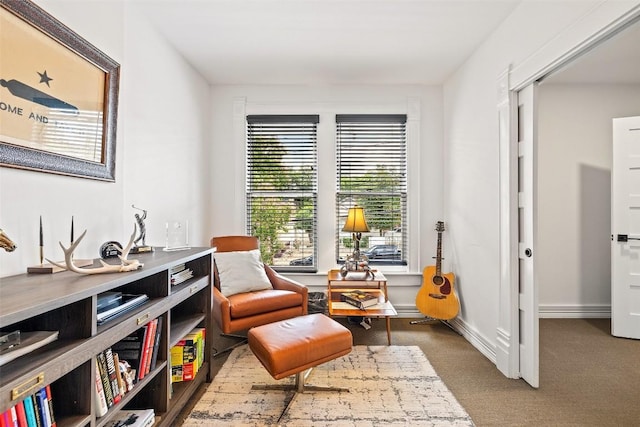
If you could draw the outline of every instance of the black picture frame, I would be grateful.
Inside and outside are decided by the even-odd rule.
[[[10,13],[24,21],[24,25],[31,26],[78,56],[79,60],[95,66],[104,73],[104,87],[95,87],[96,93],[100,94],[102,89],[102,110],[97,121],[97,132],[101,132],[101,138],[96,138],[94,150],[99,151],[100,161],[93,161],[69,155],[52,152],[8,142],[6,137],[0,131],[0,166],[38,171],[111,182],[115,182],[115,164],[117,117],[120,70],[120,65],[104,53],[35,4],[28,0],[0,0],[0,13]],[[64,133],[60,139],[60,144],[65,144]],[[3,54],[3,61],[8,60],[7,55]],[[2,37],[11,37],[8,33]]]

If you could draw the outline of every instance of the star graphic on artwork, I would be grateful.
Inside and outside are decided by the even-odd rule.
[[[40,83],[45,83],[50,88],[49,81],[54,80],[47,75],[47,73],[46,69],[43,73],[37,72],[40,76]]]

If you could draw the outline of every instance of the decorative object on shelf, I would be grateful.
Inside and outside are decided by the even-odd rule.
[[[6,332],[0,331],[0,354],[10,349],[15,346],[20,344],[21,341],[20,336],[20,330],[14,330],[16,331]]]
[[[28,332],[20,332],[19,340],[17,344],[13,345],[6,349],[0,352],[0,366],[1,366],[23,355],[33,351],[45,345],[58,339],[59,331],[32,331]]]
[[[166,245],[164,249],[166,251],[184,250],[190,248],[188,235],[189,229],[189,224],[187,220],[169,220],[166,224]]]
[[[147,246],[145,242],[146,238],[146,227],[144,221],[147,216],[147,210],[141,209],[136,207],[132,203],[132,208],[142,211],[142,215],[136,213],[135,216],[136,221],[138,230],[138,237],[133,241],[134,245],[131,249],[130,253],[134,254],[139,253],[153,252],[154,250],[152,246]],[[141,245],[137,244],[141,241]]]
[[[65,248],[63,244],[59,242],[62,249],[65,254],[66,269],[81,274],[90,274],[109,273],[134,271],[142,268],[144,264],[137,260],[128,260],[127,258],[133,245],[136,232],[136,227],[134,226],[133,232],[126,247],[121,250],[122,254],[118,256],[121,261],[121,265],[112,265],[100,260],[102,267],[92,268],[80,268],[78,265],[74,264],[73,253],[86,234],[87,230],[84,231],[80,236],[69,248]],[[65,266],[47,259],[48,262],[60,268],[65,269]]]
[[[122,254],[122,246],[119,242],[115,241],[109,241],[102,244],[100,248],[100,257],[104,259],[117,257]]]
[[[17,246],[10,238],[1,228],[0,231],[0,248],[4,249],[7,252],[13,252],[17,247]]]
[[[369,232],[369,228],[366,222],[363,208],[357,205],[349,209],[347,219],[343,228],[342,231],[351,232],[354,245],[354,252],[345,261],[340,271],[342,276],[345,278],[349,271],[363,271],[373,276],[368,265],[368,258],[360,252],[360,242],[363,232]]]
[[[51,274],[67,270],[58,264],[50,263],[44,263],[44,242],[43,235],[42,216],[40,216],[39,223],[39,258],[40,263],[38,265],[27,267],[27,273],[44,274]],[[78,267],[85,267],[93,264],[93,259],[85,259],[83,260],[74,260],[74,264]],[[71,226],[71,235],[70,239],[72,245],[74,240],[74,226],[73,217],[72,215]]]

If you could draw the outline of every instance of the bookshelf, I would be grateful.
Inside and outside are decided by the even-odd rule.
[[[0,279],[0,330],[5,331],[19,330],[24,331],[55,330],[59,332],[58,339],[36,350],[0,366],[0,413],[9,409],[40,388],[50,385],[54,413],[58,426],[69,427],[90,425],[100,427],[112,420],[117,412],[124,409],[154,409],[158,426],[169,426],[200,385],[212,378],[210,345],[205,345],[204,363],[193,381],[171,384],[170,348],[190,330],[196,327],[204,327],[208,332],[212,330],[211,308],[213,248],[195,248],[174,252],[165,252],[159,248],[155,252],[131,255],[145,265],[135,272],[86,275],[67,272],[46,275],[24,274]],[[96,363],[97,355],[142,327],[150,321],[159,317],[163,319],[156,366],[101,417],[97,416],[94,402]],[[101,325],[97,325],[97,295],[108,291],[117,291],[129,294],[145,294],[150,298],[142,305]],[[172,269],[184,263],[193,272],[193,276],[178,285],[171,286]]]

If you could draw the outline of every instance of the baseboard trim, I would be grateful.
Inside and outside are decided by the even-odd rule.
[[[493,363],[496,364],[496,346],[493,344],[460,318],[458,317],[449,321],[449,323],[453,329],[465,338],[469,343],[486,357]],[[399,317],[404,318],[418,318],[425,317],[423,314],[416,310],[415,306],[406,305],[406,306],[395,307]]]
[[[611,304],[593,304],[573,305],[539,304],[539,318],[611,318]]]
[[[496,364],[497,358],[495,345],[488,340],[460,318],[455,318],[449,322],[470,344],[484,355],[494,364]]]

